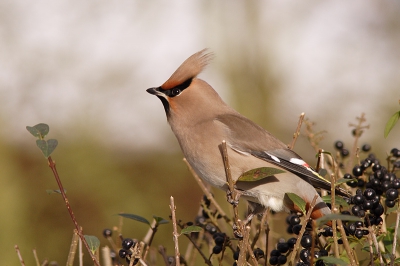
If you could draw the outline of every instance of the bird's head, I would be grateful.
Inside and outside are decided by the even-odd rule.
[[[166,82],[160,86],[147,89],[148,93],[155,95],[162,101],[167,117],[168,121],[177,117],[181,119],[185,118],[193,117],[195,113],[202,113],[203,116],[214,107],[217,106],[225,105],[219,96],[212,87],[202,80],[197,78],[197,76],[207,65],[214,56],[205,49],[194,54],[184,61]]]

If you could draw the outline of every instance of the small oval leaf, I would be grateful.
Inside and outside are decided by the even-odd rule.
[[[343,198],[339,196],[335,196],[335,203],[338,205],[340,205],[344,207],[348,207],[349,205]],[[321,197],[324,202],[327,203],[331,204],[331,196],[329,195],[327,196],[325,196]]]
[[[42,139],[38,139],[37,141],[36,139],[36,143],[39,148],[42,152],[45,157],[48,158],[47,152],[48,146],[46,141]]]
[[[285,193],[285,197],[289,198],[293,203],[295,205],[300,209],[303,214],[306,214],[306,203],[302,198],[297,195],[293,193]]]
[[[385,126],[384,133],[384,138],[387,138],[388,135],[395,125],[399,119],[400,117],[400,110],[392,115],[388,121]]]
[[[196,226],[189,226],[181,230],[181,234],[189,234],[193,232],[199,232],[204,229],[200,228],[202,227]]]
[[[153,217],[158,225],[162,224],[166,224],[170,222],[169,221],[164,219],[164,218],[158,216],[154,216],[153,214]]]
[[[34,127],[26,126],[26,129],[35,137],[40,138],[40,134],[39,130],[38,130]]]
[[[286,172],[282,170],[277,168],[269,167],[263,167],[259,168],[253,169],[244,173],[239,177],[237,181],[241,181],[248,182],[256,181],[272,176],[276,175],[277,174],[284,173]]]
[[[41,137],[42,138],[44,138],[49,132],[49,127],[48,125],[43,123],[40,123],[34,126],[34,128],[38,130]]]
[[[348,265],[348,262],[346,262],[341,259],[333,257],[325,256],[321,257],[317,260],[321,260],[325,262],[326,264],[341,265],[345,266]]]
[[[58,141],[54,139],[47,140],[39,139],[35,141],[37,145],[40,149],[45,157],[48,158],[57,146],[58,145]]]
[[[56,193],[57,194],[61,194],[61,190],[57,190],[49,189],[45,191],[48,193],[46,194],[52,194]],[[64,191],[65,194],[67,192],[65,188]]]
[[[58,141],[55,139],[51,139],[47,140],[47,152],[48,156],[46,157],[50,156],[57,146],[58,145]]]
[[[100,245],[100,241],[99,240],[96,236],[84,235],[84,237],[86,241],[88,244],[89,248],[90,248],[92,253],[94,254],[97,249],[98,249]]]
[[[325,224],[329,221],[333,220],[352,221],[356,222],[357,221],[362,221],[361,218],[354,216],[350,215],[336,214],[329,214],[327,215],[326,215],[317,219],[316,222],[318,226],[324,224]]]
[[[121,213],[119,214],[117,215],[119,215],[125,218],[126,218],[138,221],[146,224],[150,226],[151,225],[149,221],[146,219],[138,215],[133,214]]]

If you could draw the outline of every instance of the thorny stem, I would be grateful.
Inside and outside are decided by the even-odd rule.
[[[48,163],[53,173],[65,203],[68,211],[77,231],[78,234],[81,240],[84,244],[87,250],[90,255],[92,260],[96,266],[100,266],[100,265],[95,256],[91,250],[82,232],[81,228],[77,222],[76,218],[73,212],[65,192],[61,181],[57,171],[56,168],[56,164],[52,159],[50,155],[48,158]]]
[[[179,250],[178,239],[179,235],[177,231],[177,224],[175,212],[176,208],[174,203],[174,199],[171,195],[170,200],[170,207],[172,216],[173,230],[173,236],[175,252],[175,262],[176,266],[179,266],[180,264],[180,255]]]
[[[302,112],[299,118],[298,124],[295,132],[293,135],[293,139],[291,144],[287,147],[289,147],[289,149],[293,149],[295,145],[297,139],[300,134],[300,131],[302,123],[304,119],[305,114],[306,113]]]
[[[305,218],[302,223],[301,229],[298,235],[296,243],[293,249],[293,250],[289,264],[290,265],[294,265],[295,258],[300,246],[301,239],[306,229],[306,225],[310,218],[313,210],[316,204],[316,201],[320,195],[316,194],[313,199],[310,205]]]

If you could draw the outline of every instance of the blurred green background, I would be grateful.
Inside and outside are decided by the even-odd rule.
[[[348,125],[364,112],[371,127],[363,136],[362,141],[370,143],[377,156],[383,160],[392,147],[399,147],[400,126],[395,127],[387,139],[383,139],[383,128],[389,117],[399,109],[400,89],[400,3],[391,1],[354,1],[350,3],[334,1],[309,1],[301,3],[296,1],[217,1],[64,1],[42,1],[4,0],[0,2],[0,175],[1,187],[0,200],[2,265],[19,265],[13,246],[18,243],[27,265],[33,265],[32,249],[36,248],[40,259],[56,260],[63,266],[68,253],[73,227],[60,195],[46,193],[46,189],[58,189],[46,161],[25,128],[42,122],[50,125],[49,138],[56,138],[60,143],[53,156],[73,209],[86,234],[98,236],[106,244],[101,234],[103,229],[118,225],[118,212],[134,213],[149,219],[154,215],[169,218],[169,196],[175,196],[178,217],[185,221],[194,220],[202,193],[186,168],[178,145],[167,124],[163,108],[158,99],[147,94],[144,89],[162,84],[188,56],[206,47],[216,54],[216,58],[200,77],[209,82],[227,102],[248,117],[266,128],[285,142],[289,143],[301,112],[316,123],[316,130],[328,131],[320,147],[331,151],[335,139],[342,139],[350,149],[352,142],[351,130]],[[132,221],[124,221],[123,236],[142,238],[147,230],[145,225]],[[172,254],[171,224],[161,227],[154,241],[155,246],[164,243]],[[303,136],[294,149],[313,165],[315,153]],[[216,196],[224,202],[224,193],[215,191]]]

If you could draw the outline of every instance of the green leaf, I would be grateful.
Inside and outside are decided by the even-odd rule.
[[[92,252],[94,254],[97,249],[98,249],[100,245],[100,241],[96,236],[84,235],[84,237],[86,241],[88,244],[88,245]]]
[[[347,202],[341,197],[339,196],[335,196],[335,203],[338,205],[340,205],[344,207],[348,207],[349,206]],[[324,202],[327,203],[331,204],[331,196],[329,195],[327,196],[325,196],[321,197]]]
[[[392,233],[387,233],[383,239],[383,242],[386,252],[391,253],[393,248],[393,244],[394,240],[393,235]]]
[[[328,264],[339,265],[347,266],[348,264],[348,262],[346,262],[341,259],[333,257],[325,256],[323,256],[318,259],[318,260],[322,260],[326,263]]]
[[[300,209],[303,214],[306,214],[306,203],[302,198],[297,195],[293,193],[285,193],[285,198],[287,198],[295,205]]]
[[[286,172],[282,170],[277,168],[269,167],[263,167],[259,168],[253,169],[244,173],[239,177],[237,181],[241,181],[248,182],[257,181],[265,178],[268,177],[276,175],[277,174],[284,173]]]
[[[330,214],[326,215],[317,219],[316,221],[317,225],[326,224],[328,221],[333,220],[351,221],[362,221],[361,218],[354,216],[350,215],[336,214]]]
[[[163,217],[154,216],[153,214],[153,217],[158,225],[163,224],[168,224],[169,222],[169,221],[162,218]]]
[[[384,132],[384,136],[386,139],[388,135],[395,125],[399,119],[400,117],[400,110],[392,115],[388,121],[385,126]]]
[[[51,139],[47,140],[39,139],[35,141],[37,145],[41,150],[43,154],[46,158],[48,158],[58,145],[58,141],[55,139]]]
[[[387,207],[386,214],[390,214],[390,213],[398,211],[397,210],[397,206],[395,205],[394,207],[388,208]]]
[[[41,139],[45,137],[48,133],[49,131],[49,127],[47,124],[41,123],[32,127],[28,126],[26,128],[33,136]]]
[[[61,194],[61,190],[57,190],[49,189],[45,191],[49,194],[55,194],[53,193]],[[66,189],[64,189],[64,193],[66,193]]]
[[[349,181],[357,181],[357,179],[353,178],[354,179],[349,179],[341,178],[337,180],[336,179],[335,186],[336,186],[340,185]]]
[[[134,214],[120,213],[121,214],[117,214],[119,215],[125,218],[126,218],[138,221],[146,224],[150,226],[151,226],[150,222],[146,219],[140,216]]]
[[[202,227],[196,226],[189,226],[181,230],[181,234],[189,234],[193,232],[199,232],[204,229],[200,228]]]
[[[327,170],[322,168],[321,168],[318,172],[319,175],[323,177],[325,177],[327,174]]]

